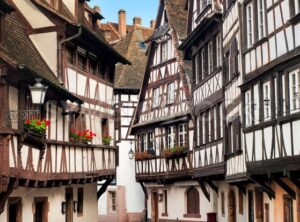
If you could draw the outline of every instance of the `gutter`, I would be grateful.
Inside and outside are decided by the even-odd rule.
[[[59,81],[61,85],[63,85],[62,70],[62,45],[65,43],[75,39],[81,36],[82,32],[82,26],[81,24],[77,24],[78,29],[79,29],[78,33],[73,36],[70,37],[59,42],[57,52],[58,62],[57,69],[58,77],[58,81]]]

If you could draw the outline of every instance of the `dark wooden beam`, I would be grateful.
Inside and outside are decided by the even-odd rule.
[[[295,200],[296,200],[296,193],[293,189],[289,187],[289,185],[284,182],[284,181],[279,178],[273,178],[274,181],[284,190]]]
[[[4,210],[6,202],[9,196],[12,192],[14,188],[15,181],[12,179],[10,179],[8,184],[7,185],[7,190],[0,193],[0,214],[2,214]]]
[[[199,184],[202,191],[209,202],[210,202],[210,194],[207,190],[205,186],[204,181],[198,179],[197,181]]]
[[[299,180],[295,178],[292,178],[290,179],[295,186],[299,189],[300,189],[300,181]]]
[[[114,179],[112,176],[110,179],[109,177],[97,192],[97,199],[100,200],[98,199],[102,196],[103,192],[104,194],[106,190],[109,185],[113,180]]]
[[[257,180],[252,177],[248,177],[250,181],[251,181],[259,185],[263,191],[267,194],[270,200],[275,199],[275,193],[269,186],[265,184],[265,182]]]
[[[149,196],[147,190],[148,189],[144,186],[143,182],[139,182],[143,191],[145,195],[145,196],[147,200]]]
[[[240,184],[237,184],[235,185],[239,190],[240,191],[245,195],[246,195],[246,186],[244,186]]]
[[[207,182],[212,189],[218,194],[218,188],[212,181],[208,180]]]

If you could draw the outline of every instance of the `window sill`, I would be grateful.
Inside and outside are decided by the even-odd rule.
[[[201,218],[201,215],[199,214],[184,214],[183,217],[188,218]]]

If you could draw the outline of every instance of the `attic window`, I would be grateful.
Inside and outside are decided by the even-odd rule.
[[[139,45],[140,49],[145,50],[146,50],[146,44],[143,42],[139,42]]]

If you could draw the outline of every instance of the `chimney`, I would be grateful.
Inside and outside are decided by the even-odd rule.
[[[133,25],[136,26],[141,26],[142,22],[142,21],[141,17],[134,17],[133,20]]]
[[[156,20],[151,20],[150,23],[150,28],[155,29],[156,24]]]
[[[119,32],[121,36],[121,37],[125,37],[127,33],[126,26],[126,11],[123,9],[121,9],[120,11],[119,9],[118,16],[119,21],[118,26]]]

